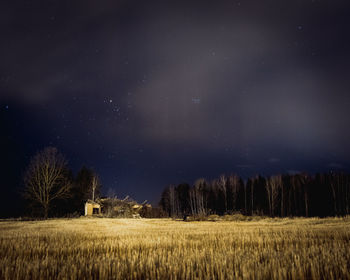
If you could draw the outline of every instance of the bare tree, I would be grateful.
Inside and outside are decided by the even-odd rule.
[[[273,217],[275,214],[275,210],[278,202],[278,198],[279,192],[282,187],[282,179],[281,175],[276,175],[278,176],[273,176],[267,179],[266,182],[265,188],[266,188],[268,198],[270,215],[271,216]]]
[[[221,175],[219,179],[219,183],[220,189],[223,195],[224,201],[225,213],[227,213],[227,180],[228,180],[226,176],[225,175]]]
[[[170,213],[171,217],[178,217],[179,215],[180,210],[179,209],[179,205],[178,194],[176,190],[175,186],[171,185],[169,188],[169,195],[170,209]]]
[[[256,176],[250,179],[250,193],[251,199],[250,197],[251,211],[251,215],[255,214],[254,213],[254,188],[257,183],[258,179],[258,176]]]
[[[333,199],[334,209],[334,214],[337,215],[345,215],[349,213],[349,193],[350,185],[349,178],[346,174],[342,173],[335,173],[331,172],[330,175],[330,185]]]
[[[230,175],[228,179],[228,184],[230,196],[230,202],[232,207],[231,211],[232,209],[233,212],[237,210],[237,199],[240,186],[240,181],[238,176],[236,175]]]
[[[309,181],[310,179],[308,175],[304,173],[305,174],[301,174],[300,177],[301,183],[303,187],[304,198],[304,202],[305,216],[308,217],[309,215],[309,205],[308,207],[309,202],[308,191],[308,187]]]
[[[189,191],[190,208],[191,208],[192,215],[197,216],[204,216],[207,214],[206,201],[205,197],[204,196],[205,187],[206,183],[204,179],[198,179],[195,183],[194,187]]]
[[[39,152],[32,158],[28,167],[25,173],[24,180],[25,188],[23,193],[24,197],[38,203],[43,207],[44,213],[44,217],[47,218],[51,202],[56,199],[68,197],[70,192],[71,184],[67,176],[67,163],[62,154],[58,153],[57,149],[53,147],[48,147]]]
[[[92,178],[91,185],[92,197],[92,201],[95,201],[95,193],[97,188],[99,184],[99,180],[97,175],[95,173]]]
[[[305,213],[306,217],[308,214],[307,193],[305,188],[304,177],[300,174],[295,174],[290,176],[289,181],[290,186],[288,194],[288,215],[295,215],[299,216],[304,214],[303,208],[305,209]]]

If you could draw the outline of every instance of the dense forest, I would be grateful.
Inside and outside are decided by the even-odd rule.
[[[205,216],[211,214],[216,214],[221,215],[239,213],[246,215],[267,215],[272,217],[311,216],[341,216],[349,214],[350,207],[350,175],[345,173],[337,172],[330,172],[311,176],[305,173],[292,175],[279,175],[268,177],[256,176],[245,181],[237,175],[233,175],[227,176],[223,175],[209,183],[204,179],[198,179],[192,187],[186,183],[180,184],[177,186],[171,185],[164,190],[161,196],[160,206],[170,217],[181,217],[189,215],[196,216]]]

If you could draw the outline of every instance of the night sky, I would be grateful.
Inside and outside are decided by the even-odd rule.
[[[17,193],[22,184],[22,175],[32,156],[46,146],[55,146],[65,155],[74,174],[84,165],[95,169],[101,180],[104,193],[114,192],[120,197],[129,195],[137,200],[157,203],[162,190],[167,184],[192,183],[200,176],[210,180],[222,174],[236,173],[245,178],[257,174],[267,175],[305,171],[312,173],[336,169],[349,170],[350,166],[350,6],[349,1],[296,0],[280,1],[120,1],[53,1],[5,1],[0,4],[1,43],[0,48],[0,80],[1,178],[2,200],[9,202],[0,208],[1,214],[21,208]]]

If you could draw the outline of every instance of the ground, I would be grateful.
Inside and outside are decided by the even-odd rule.
[[[251,221],[222,221],[186,222],[167,219],[117,219],[95,218],[61,219],[42,221],[0,221],[0,279],[167,279],[287,279],[350,279],[350,217],[345,218],[309,219],[259,219]]]

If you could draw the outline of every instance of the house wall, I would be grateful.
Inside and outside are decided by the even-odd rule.
[[[101,206],[99,204],[95,203],[85,203],[85,216],[92,216],[93,214],[93,208],[98,208],[98,214],[101,214]]]

